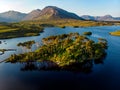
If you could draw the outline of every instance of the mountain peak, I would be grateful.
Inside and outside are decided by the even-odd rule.
[[[109,15],[102,16],[108,18],[112,18],[112,16],[108,14]]]
[[[114,17],[108,14],[109,15],[101,16],[94,16],[86,15],[80,16],[83,18],[87,20],[91,20],[100,21],[120,21],[120,18],[118,17]]]
[[[5,12],[15,12],[15,13],[19,11],[10,10]]]
[[[18,11],[11,10],[1,13],[0,14],[13,14],[11,15],[16,14],[25,14],[27,13],[22,13]]]
[[[23,20],[39,20],[43,19],[41,20],[48,19],[46,20],[51,19],[71,19],[84,20],[88,20],[103,21],[120,21],[120,17],[114,17],[108,14],[109,15],[101,16],[96,16],[84,15],[80,17],[77,15],[73,13],[67,11],[58,7],[54,6],[46,6],[44,9],[40,10],[41,9],[36,9],[27,14],[12,10],[6,11],[7,12],[0,13],[0,22],[17,22]]]
[[[36,9],[36,11],[42,11],[40,9]]]
[[[56,19],[54,20],[59,19],[71,19],[84,20],[84,19],[73,13],[67,11],[63,9],[59,8],[55,6],[46,6],[44,9],[40,10],[41,9],[36,9],[27,14],[22,13],[15,11],[11,10],[7,12],[1,13],[0,12],[0,17],[3,22],[3,20],[4,18],[8,20],[9,18],[10,20],[9,19],[10,22],[15,21],[13,22],[24,20],[24,21],[27,20],[43,20]]]
[[[59,7],[53,6],[47,6],[44,8],[57,8]]]
[[[0,19],[0,22],[18,22],[19,21],[27,15],[24,13],[23,13],[16,11],[11,10],[6,12],[0,13],[0,18],[4,18],[2,19]]]
[[[80,17],[84,18],[82,19],[90,20],[94,20],[94,16],[86,15],[84,15]]]
[[[34,10],[29,13],[28,14],[27,16],[22,19],[23,20],[32,20],[40,15],[41,11],[40,9],[36,9]]]
[[[36,9],[34,10],[33,10],[29,13],[34,13],[41,12],[41,10],[40,9]]]
[[[44,8],[41,12],[39,16],[39,17],[36,18],[36,20],[45,19],[75,19],[84,20],[75,14],[62,9],[55,6],[48,6]]]

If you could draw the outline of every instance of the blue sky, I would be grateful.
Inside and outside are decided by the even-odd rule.
[[[111,14],[109,15],[120,17],[120,0],[0,0],[0,12],[4,12],[9,10],[13,10],[22,12],[27,13],[31,11],[31,10],[38,9],[42,9],[46,6],[56,6],[69,11],[72,12],[73,12],[79,15],[79,16],[82,15],[87,15],[102,16],[107,14]]]

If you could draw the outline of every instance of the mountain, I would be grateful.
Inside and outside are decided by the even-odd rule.
[[[115,20],[114,17],[113,17],[110,15],[104,15],[106,16],[96,17],[96,20],[101,21],[114,21]]]
[[[120,17],[112,17],[111,15],[99,16],[92,16],[88,15],[85,15],[81,16],[81,17],[87,20],[91,20],[100,21],[120,21]]]
[[[0,13],[0,22],[17,22],[22,20],[27,14],[15,11],[7,11],[9,12]]]
[[[4,22],[9,20],[8,19],[1,17],[0,18],[0,22]]]
[[[34,10],[27,14],[15,11],[10,11],[2,13],[0,13],[0,22],[16,22],[30,20],[42,20],[57,19],[71,19],[84,20],[84,19],[75,14],[62,9],[55,6],[48,6],[43,9],[42,10],[38,9]]]
[[[85,15],[81,16],[83,19],[88,20],[95,20],[95,17],[93,16],[88,15]]]
[[[119,21],[120,21],[120,17],[116,17],[115,19]]]
[[[37,10],[34,10],[29,13],[27,13],[29,14],[25,16],[22,20],[33,20],[40,15],[41,11],[40,9],[35,9]]]
[[[120,21],[120,17],[112,17],[111,15],[99,16],[95,16],[85,15],[81,16],[81,17],[77,15],[74,13],[72,13],[62,9],[55,6],[48,6],[43,9],[42,10],[38,9],[34,10],[27,14],[15,11],[9,11],[2,13],[0,13],[0,22],[16,22],[30,20],[47,20],[56,19],[54,20],[59,19],[72,19],[83,20],[87,20],[102,21]]]
[[[84,19],[80,17],[75,14],[62,9],[55,6],[48,6],[44,8],[41,12],[38,17],[35,18],[35,20],[48,19],[75,19],[82,20]]]

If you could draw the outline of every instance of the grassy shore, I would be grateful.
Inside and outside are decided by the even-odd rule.
[[[45,27],[46,26],[54,26],[63,27],[67,26],[78,27],[83,27],[96,26],[105,26],[105,25],[109,26],[110,24],[110,26],[116,24],[116,22],[105,22],[91,21],[80,20],[68,19],[59,19],[57,20],[42,20],[44,21],[40,20],[42,21],[36,20],[38,21],[26,21],[18,23],[20,24],[29,24],[27,23],[32,24],[36,24],[34,25],[38,24]]]
[[[114,32],[110,32],[111,35],[116,36],[120,36],[120,30],[118,30]]]
[[[0,39],[6,39],[11,38],[22,37],[35,36],[40,35],[38,34],[44,30],[42,29],[44,28],[40,27],[35,26],[34,28],[31,26],[27,27],[21,26],[11,26],[15,24],[11,24],[9,25],[0,25]]]
[[[41,21],[43,20],[39,21],[40,20],[36,21],[25,21],[17,23],[9,23],[9,24],[7,23],[3,24],[5,23],[1,24],[0,22],[0,39],[6,39],[10,38],[23,37],[32,36],[36,36],[40,34],[40,32],[43,32],[44,28],[47,27],[58,27],[65,28],[67,26],[76,27],[74,28],[83,27],[99,26],[107,26],[116,25],[120,25],[120,23],[118,22],[105,22],[89,21],[78,20],[68,19],[61,19],[59,20],[45,20]]]

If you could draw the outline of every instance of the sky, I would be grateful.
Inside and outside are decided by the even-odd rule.
[[[80,16],[83,15],[101,16],[107,15],[109,14],[116,17],[120,17],[120,0],[0,0],[0,13],[3,12],[11,10],[18,11],[25,13],[28,13],[35,9],[42,9],[47,6],[56,6],[65,10],[70,11],[68,12],[73,12]]]

